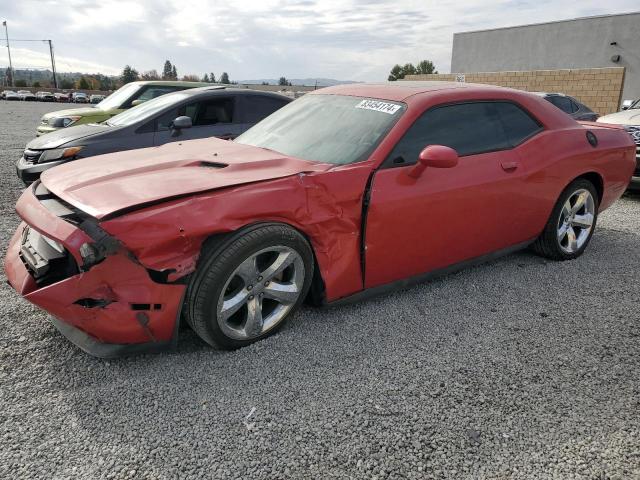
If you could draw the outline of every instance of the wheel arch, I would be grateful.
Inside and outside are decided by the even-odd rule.
[[[308,233],[294,224],[283,221],[266,220],[253,222],[230,231],[211,234],[204,239],[200,247],[200,253],[208,250],[209,256],[200,255],[196,264],[196,270],[189,280],[189,287],[191,287],[195,274],[202,263],[212,256],[216,255],[223,249],[241,236],[251,231],[261,228],[274,225],[281,226],[285,226],[293,229],[303,236],[308,243],[312,253],[314,265],[314,270],[311,287],[305,301],[313,305],[320,305],[324,303],[325,299],[325,285],[319,265],[313,241]]]
[[[597,192],[598,196],[598,205],[600,205],[602,201],[604,193],[604,181],[601,175],[595,171],[591,171],[582,174],[573,179],[564,186],[563,191],[567,188],[570,184],[579,179],[585,179],[591,182],[594,186]]]

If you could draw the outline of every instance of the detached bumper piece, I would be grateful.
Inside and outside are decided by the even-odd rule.
[[[94,244],[95,240],[79,227],[77,212],[72,212],[41,190],[34,193],[33,188],[27,190],[19,200],[16,210],[24,220],[11,240],[5,260],[5,271],[10,284],[27,300],[53,315],[52,322],[62,334],[84,351],[92,355],[105,358],[163,350],[175,344],[180,308],[186,286],[181,284],[166,284],[154,282],[148,271],[123,248],[92,265],[84,265],[80,252],[81,246]]]

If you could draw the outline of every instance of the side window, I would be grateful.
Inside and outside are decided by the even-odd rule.
[[[417,119],[394,148],[387,160],[388,165],[406,165],[416,163],[420,152],[428,145],[444,145],[455,149],[460,156],[464,156],[512,148],[542,128],[537,122],[519,107],[509,102],[474,102],[437,107],[429,110]]]
[[[553,96],[549,97],[546,97],[551,103],[566,113],[570,114],[573,113],[572,104],[571,100],[569,98],[561,96]]]
[[[513,147],[518,145],[542,129],[541,124],[525,111],[515,104],[507,102],[496,102],[495,106],[501,119],[510,146]]]
[[[234,97],[220,97],[196,103],[197,105],[197,110],[193,124],[195,126],[199,126],[220,124],[233,123],[234,121]]]
[[[153,99],[168,93],[174,92],[183,89],[179,87],[165,86],[148,86],[135,100],[145,101]]]
[[[180,116],[179,110],[178,108],[174,108],[161,115],[156,119],[156,127],[155,131],[165,131],[169,130],[171,124],[175,119],[176,117]]]
[[[256,95],[251,95],[244,97],[244,123],[257,123],[281,108],[289,102],[284,99],[282,100],[268,96]]]

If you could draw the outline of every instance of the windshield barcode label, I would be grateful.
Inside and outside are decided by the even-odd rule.
[[[393,115],[402,107],[396,104],[385,102],[373,100],[364,100],[357,105],[356,104],[356,108],[372,110],[389,114]]]

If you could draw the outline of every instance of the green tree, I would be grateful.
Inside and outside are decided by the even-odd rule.
[[[202,82],[208,83],[210,82],[209,77],[207,73],[205,73],[202,79]]]
[[[416,68],[413,64],[409,63],[408,63],[404,65],[403,70],[403,78],[407,75],[412,75],[416,74]]]
[[[216,78],[214,73],[212,71],[210,74],[210,82],[212,83],[216,83]]]
[[[287,79],[283,76],[279,79],[278,85],[282,86],[286,86],[290,84],[289,83]]]
[[[126,65],[123,70],[122,74],[121,75],[121,80],[123,84],[125,84],[138,80],[139,75],[138,74],[137,70],[128,65]]]
[[[172,66],[171,79],[173,80],[177,80],[178,78],[177,70],[175,65]]]
[[[416,74],[435,74],[439,73],[435,70],[435,66],[433,62],[429,60],[423,60],[417,64],[416,69]]]
[[[26,80],[22,79],[17,79],[19,80],[15,80],[15,87],[27,87],[27,83]]]
[[[404,78],[403,69],[399,64],[396,64],[391,70],[389,75],[388,77],[388,81],[395,81]]]
[[[220,78],[220,83],[225,84],[230,84],[229,76],[227,72],[223,72]]]
[[[70,89],[74,88],[74,84],[70,79],[66,78],[60,82],[60,87],[63,89]]]
[[[152,70],[146,71],[141,74],[141,79],[146,80],[160,80],[160,76],[157,71],[157,70],[153,69]]]
[[[162,79],[165,80],[171,80],[173,74],[172,69],[172,65],[170,61],[166,60],[164,64],[162,75]]]
[[[40,82],[39,81],[35,81],[34,83],[33,81],[32,87],[36,88],[40,88],[41,86]]]
[[[86,90],[91,88],[87,80],[83,75],[77,83],[77,88],[82,90]]]

